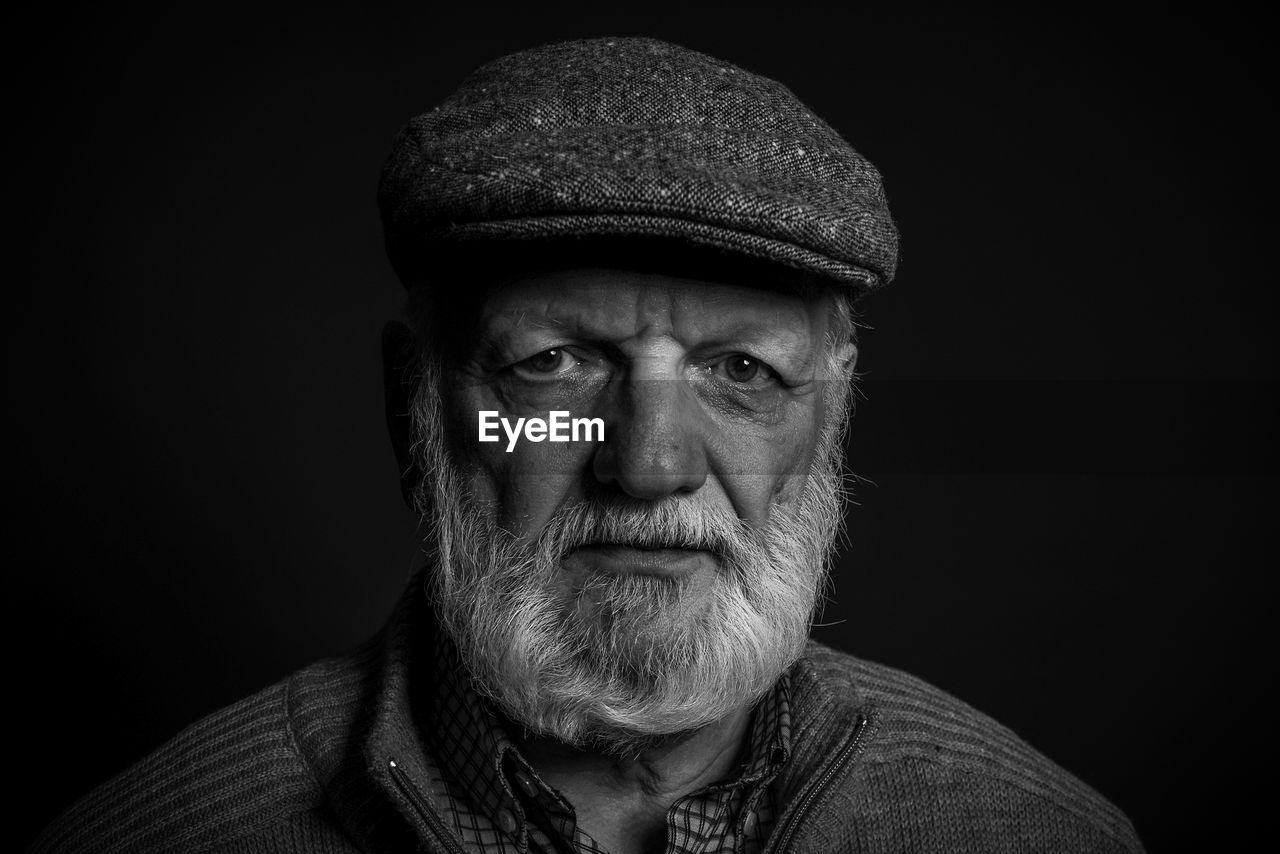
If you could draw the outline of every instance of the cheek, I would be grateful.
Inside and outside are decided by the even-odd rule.
[[[761,527],[768,523],[773,505],[792,503],[803,488],[816,454],[820,434],[821,408],[804,407],[792,412],[780,423],[765,430],[728,427],[723,430],[716,454],[720,479],[738,516],[754,526]]]
[[[462,463],[468,485],[479,502],[490,507],[501,527],[521,539],[536,537],[556,511],[564,505],[582,497],[583,473],[589,470],[594,443],[572,442],[530,441],[522,428],[513,445],[507,430],[500,424],[488,433],[498,441],[480,442],[479,412],[498,410],[513,430],[520,415],[510,414],[483,389],[468,389],[458,393],[451,406],[450,435],[451,450]],[[524,415],[546,418],[547,412]]]

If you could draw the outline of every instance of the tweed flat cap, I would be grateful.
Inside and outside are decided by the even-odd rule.
[[[476,70],[443,104],[411,121],[398,135],[382,176],[378,195],[389,257],[406,286],[429,271],[433,255],[495,241],[606,237],[656,237],[729,252],[807,272],[865,291],[891,282],[897,262],[898,238],[877,170],[781,84],[686,48],[647,38],[611,38],[560,43],[507,55]]]

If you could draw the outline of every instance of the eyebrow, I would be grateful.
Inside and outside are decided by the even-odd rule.
[[[522,310],[516,315],[500,315],[487,323],[483,322],[477,325],[475,347],[490,352],[497,350],[504,346],[509,345],[523,333],[530,331],[549,331],[573,334],[589,338],[581,323],[535,314]],[[502,319],[501,323],[494,324],[495,319]]]
[[[474,357],[505,359],[508,355],[503,349],[511,346],[524,330],[564,330],[574,325],[558,319],[530,313],[526,310],[520,310],[518,314],[501,314],[479,321],[474,330],[474,339],[469,348]],[[495,324],[494,320],[502,320],[501,324]]]
[[[576,323],[565,321],[555,317],[531,315],[523,309],[513,325],[516,330],[524,326],[530,326],[536,328],[552,328],[561,329],[574,326],[581,326],[580,322]]]

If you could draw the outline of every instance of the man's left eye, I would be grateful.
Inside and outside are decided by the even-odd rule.
[[[578,364],[578,360],[566,350],[561,348],[553,348],[541,352],[514,364],[511,369],[518,375],[527,378],[537,380],[546,379],[565,372],[574,367]]]
[[[741,384],[759,386],[764,385],[776,379],[776,374],[768,365],[761,361],[745,354],[736,353],[723,360],[715,365],[711,366],[713,371],[721,373],[730,381]]]

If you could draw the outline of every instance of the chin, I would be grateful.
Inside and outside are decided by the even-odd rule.
[[[572,607],[570,633],[580,639],[582,659],[596,661],[608,670],[615,670],[620,663],[626,665],[626,670],[640,678],[661,679],[672,670],[688,666],[699,649],[705,647],[716,608],[716,586],[724,582],[714,578],[710,584],[700,583],[693,578],[649,575],[620,576],[601,574],[589,579],[577,592]]]

